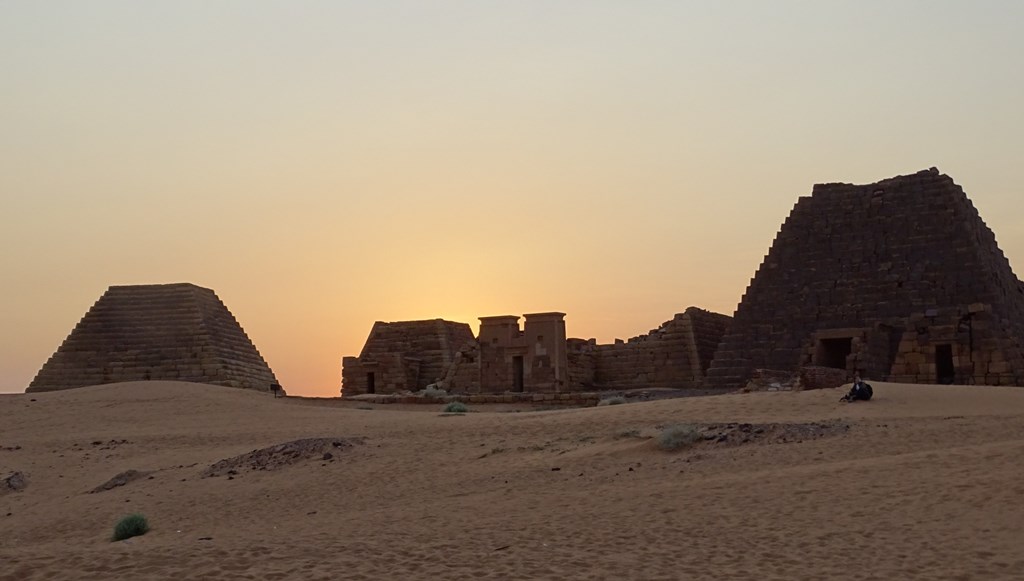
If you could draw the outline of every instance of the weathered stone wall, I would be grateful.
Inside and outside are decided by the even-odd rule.
[[[268,391],[276,379],[273,373],[234,317],[213,291],[186,283],[157,285],[111,286],[85,315],[54,354],[43,366],[26,391],[30,392],[47,391],[127,381],[166,380],[187,381]]]
[[[732,317],[696,307],[688,307],[684,313],[684,320],[688,320],[690,326],[702,378],[704,377],[712,362],[719,343],[732,325]]]
[[[481,368],[480,353],[480,345],[475,341],[464,347],[455,354],[453,362],[449,367],[443,379],[435,384],[435,388],[458,393],[480,393],[480,372]]]
[[[596,356],[597,344],[595,340],[589,340],[570,338],[567,342],[567,353],[568,375],[570,391],[586,391],[595,389]]]
[[[898,382],[926,382],[997,385],[1021,385],[1021,369],[1024,364],[1021,359],[1019,346],[1007,339],[1005,329],[1010,326],[1008,321],[1001,321],[995,318],[992,305],[975,304],[968,307],[969,322],[957,311],[937,311],[932,317],[919,313],[911,317],[906,330],[902,332],[889,379]],[[938,350],[945,345],[952,364],[943,371]]]
[[[569,374],[579,389],[591,384],[600,389],[631,389],[651,387],[693,388],[702,386],[705,371],[710,365],[714,350],[730,323],[730,317],[691,307],[647,334],[621,342],[606,345],[576,344],[570,363],[581,366]],[[589,369],[593,370],[592,376],[588,377]]]
[[[376,322],[358,358],[344,357],[342,363],[342,391],[346,396],[364,393],[394,393],[402,391],[417,391],[442,379],[455,359],[455,354],[461,349],[474,342],[473,333],[467,324],[434,319],[421,321],[395,322]]]
[[[711,387],[742,386],[756,368],[794,370],[809,363],[862,371],[865,378],[937,382],[937,355],[950,345],[954,352],[954,373],[968,382],[1024,385],[1024,365],[1019,344],[1024,334],[1024,290],[996,243],[995,238],[964,193],[950,178],[933,169],[868,185],[830,184],[816,186],[810,197],[801,197],[787,218],[736,311],[732,327],[719,346],[707,378]],[[973,320],[975,340],[973,347],[961,321]],[[973,353],[973,369],[960,364],[966,351]],[[989,315],[971,314],[972,305],[983,305]]]

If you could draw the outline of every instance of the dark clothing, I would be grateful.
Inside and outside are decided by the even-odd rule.
[[[841,401],[853,402],[854,401],[869,401],[873,395],[873,391],[871,386],[863,381],[856,381],[851,388],[848,394],[843,397]]]

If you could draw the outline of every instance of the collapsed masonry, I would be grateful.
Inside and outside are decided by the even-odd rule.
[[[843,369],[850,377],[856,369],[869,378],[901,382],[1024,385],[1024,362],[1021,347],[1024,336],[1024,286],[1014,274],[991,232],[961,188],[934,168],[911,175],[895,177],[870,185],[830,184],[816,185],[810,197],[801,197],[782,227],[736,311],[731,327],[717,350],[706,380],[709,387],[740,387],[762,370],[794,371],[806,365]]]
[[[645,335],[611,344],[597,344],[592,340],[571,339],[569,343],[569,356],[574,385],[604,389],[630,389],[646,387],[700,388],[717,346],[731,323],[730,317],[695,307],[691,307]]]
[[[730,317],[691,307],[646,335],[608,345],[598,345],[595,340],[567,339],[564,314],[556,312],[527,314],[521,328],[518,316],[481,317],[479,338],[474,338],[468,325],[439,320],[375,324],[359,357],[344,357],[342,395],[349,396],[371,393],[385,394],[420,390],[432,386],[454,392],[490,394],[509,392],[557,393],[610,389],[701,387],[715,348],[729,325]]]
[[[421,390],[441,376],[454,361],[459,351],[472,343],[475,339],[468,324],[435,319],[430,320],[387,323],[375,322],[359,357],[343,357],[342,376],[346,393],[392,393]]]
[[[278,380],[235,318],[212,290],[185,283],[157,285],[112,286],[101,296],[36,375],[26,392],[49,391],[120,382],[154,380],[174,380],[269,391]]]

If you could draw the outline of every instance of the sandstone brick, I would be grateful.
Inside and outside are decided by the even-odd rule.
[[[934,168],[909,176],[900,176],[869,185],[827,184],[815,186],[811,196],[799,198],[750,284],[706,376],[710,387],[740,387],[756,369],[794,370],[811,362],[860,371],[873,378],[899,378],[931,382],[965,379],[965,357],[989,355],[997,359],[1024,342],[1024,288],[997,247],[995,238],[961,188]],[[1024,366],[1009,365],[1007,373],[1018,384],[1024,384]],[[843,336],[835,331],[846,331],[846,346],[824,343]],[[937,377],[939,368],[947,376],[952,368],[956,377]],[[942,358],[953,356],[937,365],[936,352]],[[972,336],[964,329],[965,322],[971,326]]]
[[[85,315],[54,354],[43,366],[26,391],[33,392],[54,390],[121,381],[170,380],[195,381],[233,387],[246,387],[268,391],[271,384],[277,383],[275,376],[233,316],[212,290],[185,283],[161,285],[114,286],[109,288]],[[208,361],[200,360],[196,355],[199,351],[213,354]]]

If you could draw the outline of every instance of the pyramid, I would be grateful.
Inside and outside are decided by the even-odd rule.
[[[277,382],[274,374],[231,313],[213,291],[188,283],[156,285],[112,286],[97,301],[38,373],[26,391],[31,392],[48,391],[119,382],[151,380],[175,380],[268,391]]]
[[[359,357],[343,357],[343,390],[346,395],[369,393],[392,393],[421,390],[442,378],[454,360],[458,350],[475,340],[469,325],[440,319],[428,320],[393,322],[375,322]]]
[[[737,308],[731,328],[719,344],[706,379],[709,387],[741,387],[759,370],[795,371],[804,366],[832,367],[884,381],[1005,385],[1024,385],[1024,361],[1020,347],[1024,338],[1024,288],[996,243],[996,239],[960,186],[934,168],[911,175],[899,176],[870,185],[826,184],[815,186],[810,197],[801,197],[782,227]]]

